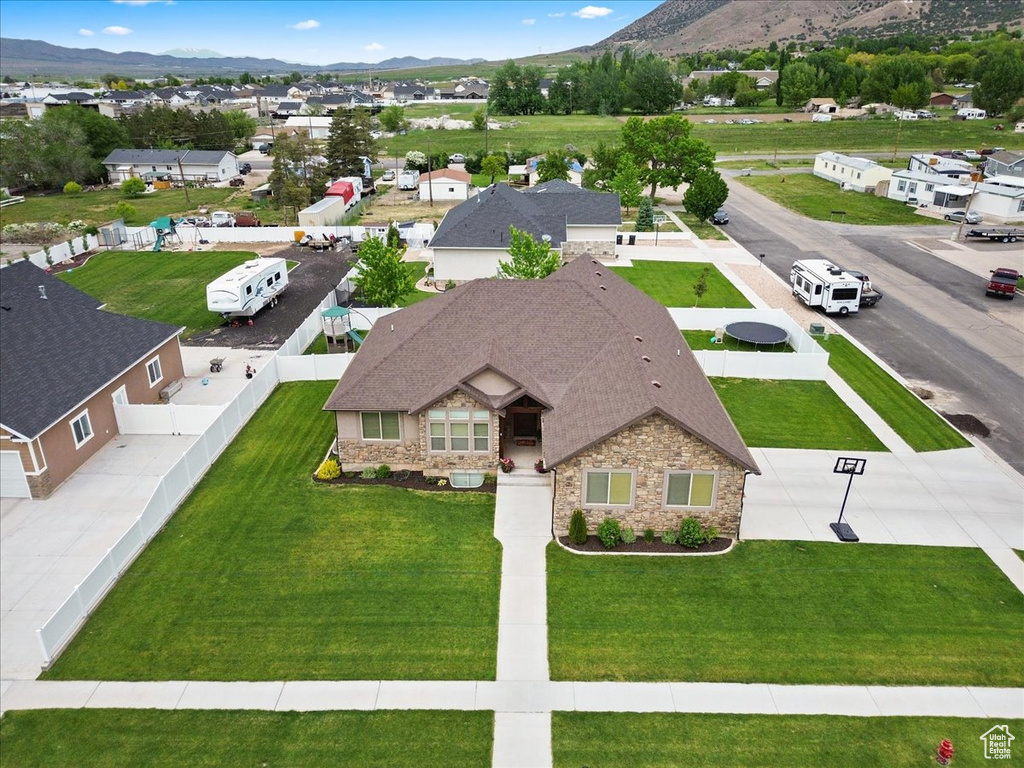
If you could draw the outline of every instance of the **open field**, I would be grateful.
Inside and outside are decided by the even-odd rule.
[[[832,334],[827,339],[817,338],[818,343],[830,354],[829,364],[868,404],[894,431],[916,451],[931,451],[967,447],[971,444],[939,416],[846,339]]]
[[[918,215],[912,207],[898,201],[852,190],[842,191],[837,184],[809,174],[790,174],[767,176],[745,176],[738,179],[745,185],[774,201],[796,212],[813,219],[827,221],[833,220],[851,224],[878,225],[935,225],[936,221],[929,217]],[[845,216],[833,215],[832,211],[845,211]]]
[[[114,211],[116,204],[124,199],[117,189],[104,189],[71,197],[60,194],[27,196],[24,203],[4,207],[0,216],[0,225],[15,223],[48,221],[66,223],[80,219],[87,225],[97,226],[117,218]],[[204,188],[187,190],[191,203],[186,202],[184,189],[159,190],[128,201],[136,210],[136,214],[124,220],[127,226],[145,226],[158,217],[169,215],[175,217],[197,212],[199,207],[240,209],[240,204],[225,205],[226,200],[240,190],[233,188]],[[244,191],[236,200],[245,202]]]
[[[107,252],[94,257],[83,267],[58,274],[60,278],[98,299],[106,302],[111,311],[186,327],[182,338],[217,327],[225,322],[221,316],[207,310],[206,285],[232,268],[257,255],[251,252],[229,251],[178,252],[170,254],[146,252]]]
[[[614,272],[667,307],[727,307],[750,308],[750,303],[718,269],[710,264],[693,262],[689,263],[672,262],[640,261],[631,267],[612,267]],[[707,283],[708,289],[698,303],[693,287],[705,267],[710,267]]]
[[[761,682],[787,684],[994,686],[1017,687],[1024,683],[1024,668],[1018,663],[1024,648],[1024,596],[980,549],[859,544],[853,547],[827,542],[744,541],[727,554],[713,557],[586,557],[569,553],[552,542],[547,551],[549,651],[552,680]]]
[[[501,547],[493,538],[494,495],[474,492],[418,492],[387,486],[327,486],[313,483],[310,477],[336,433],[333,416],[321,409],[336,382],[282,383],[222,455],[192,494],[114,588],[46,677],[65,680],[256,680],[493,679],[495,674]]]
[[[492,712],[419,711],[332,712],[179,711],[95,709],[9,711],[0,722],[4,766],[75,766],[79,768],[124,768],[140,766],[192,767],[237,766],[373,766],[393,768],[439,765],[473,768],[490,763],[494,717]]]
[[[942,739],[950,738],[956,751],[953,763],[958,768],[989,765],[978,737],[992,727],[994,721],[985,719],[922,717],[855,717],[772,715],[554,712],[551,725],[555,768],[577,768],[582,765],[629,768],[642,764],[646,768],[672,768],[685,765],[705,765],[726,768],[761,768],[765,766],[838,766],[851,764],[881,768],[915,768],[935,763],[935,750]],[[1014,735],[1024,730],[1024,720],[1010,720],[1007,724]]]
[[[747,444],[751,446],[773,448],[869,451],[886,451],[886,447],[824,381],[781,381],[714,377],[710,380],[730,416]],[[829,414],[827,419],[809,419],[806,414]]]

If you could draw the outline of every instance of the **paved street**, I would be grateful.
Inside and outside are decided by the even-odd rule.
[[[878,306],[838,322],[904,377],[935,392],[937,405],[944,413],[976,415],[992,432],[983,442],[1018,471],[1024,471],[1024,319],[1024,300],[1009,302],[984,297],[984,278],[920,248],[949,249],[950,225],[887,228],[861,227],[813,221],[788,211],[729,178],[731,220],[727,232],[754,254],[766,253],[765,264],[787,282],[792,262],[804,258],[827,258],[867,273],[886,296]],[[985,248],[985,258],[993,258]]]

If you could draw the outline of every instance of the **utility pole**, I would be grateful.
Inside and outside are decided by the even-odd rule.
[[[182,181],[182,185],[185,195],[186,203],[191,206],[190,198],[187,185],[185,179],[182,165],[181,160],[181,155],[178,155],[177,162]]]

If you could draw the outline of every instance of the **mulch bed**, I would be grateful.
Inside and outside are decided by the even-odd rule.
[[[733,540],[729,538],[719,537],[695,549],[687,548],[677,544],[666,544],[657,537],[652,543],[639,538],[631,545],[620,541],[618,545],[612,549],[607,549],[597,536],[589,536],[584,544],[578,545],[571,542],[568,536],[559,537],[559,542],[568,549],[583,552],[597,552],[613,554],[636,553],[652,553],[682,555],[721,552],[728,550],[732,546]]]
[[[81,267],[93,256],[99,253],[96,251],[90,251],[86,253],[77,255],[73,258],[52,265],[47,267],[46,271],[51,274],[57,274]]]
[[[462,488],[452,487],[449,482],[442,486],[427,481],[426,475],[419,471],[411,471],[406,479],[400,480],[395,477],[385,479],[354,477],[348,477],[343,473],[338,479],[327,481],[314,477],[314,482],[333,485],[386,485],[414,490],[427,491],[458,492],[485,492],[496,493],[496,480],[490,481],[486,480],[482,485],[476,488]]]

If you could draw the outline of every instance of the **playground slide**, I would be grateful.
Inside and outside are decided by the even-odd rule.
[[[161,249],[164,241],[164,237],[162,234],[158,234],[154,246],[152,250],[154,252],[159,252]]]
[[[354,340],[357,344],[361,345],[363,342],[363,338],[355,329],[351,329],[347,331],[347,335]]]

